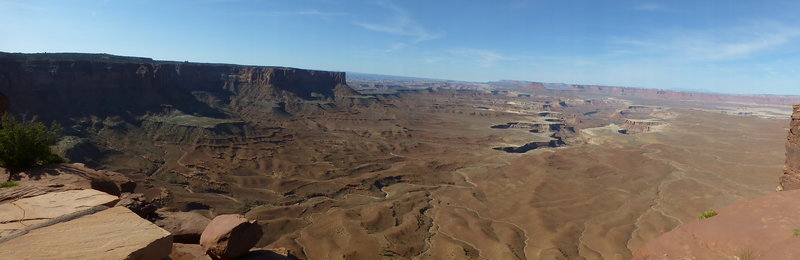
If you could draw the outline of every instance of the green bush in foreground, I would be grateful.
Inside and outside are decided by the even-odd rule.
[[[0,166],[5,167],[9,173],[8,180],[9,182],[20,172],[32,167],[61,161],[61,158],[51,151],[50,146],[55,145],[60,135],[60,127],[54,123],[49,127],[42,123],[34,121],[36,119],[18,121],[12,116],[5,114],[0,119]]]
[[[793,231],[793,235],[796,236],[800,236],[800,229],[794,229]]]
[[[699,219],[706,219],[717,215],[717,214],[713,208],[702,213],[699,217]]]
[[[10,181],[8,182],[0,183],[0,188],[5,188],[19,186],[19,184],[15,182],[10,182]]]

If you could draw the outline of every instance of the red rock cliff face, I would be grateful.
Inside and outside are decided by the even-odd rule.
[[[793,114],[791,118],[790,128],[787,139],[786,150],[786,160],[784,168],[784,174],[780,179],[780,184],[778,188],[780,190],[789,190],[800,189],[800,104],[798,104],[793,106]]]
[[[142,113],[146,111],[157,111],[167,107],[185,112],[213,116],[225,110],[236,110],[242,105],[257,102],[282,102],[298,99],[332,99],[337,86],[346,86],[345,73],[296,69],[291,68],[168,62],[154,61],[150,59],[91,54],[16,54],[0,53],[0,91],[16,103],[12,112],[46,116],[55,118],[91,115],[99,116]]]

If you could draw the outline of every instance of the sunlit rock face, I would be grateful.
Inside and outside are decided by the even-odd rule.
[[[780,184],[778,188],[780,190],[791,190],[800,188],[800,104],[798,104],[793,106],[793,113],[791,119],[790,127],[787,139],[786,148],[786,162],[784,168],[784,174],[780,179]]]

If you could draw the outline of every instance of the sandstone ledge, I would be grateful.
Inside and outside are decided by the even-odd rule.
[[[800,228],[800,196],[800,190],[795,190],[776,193],[754,199],[741,201],[733,205],[717,210],[718,215],[704,220],[694,220],[649,242],[637,250],[633,259],[659,260],[664,259],[733,259],[751,257],[750,259],[800,259],[800,236],[794,235],[794,230]]]
[[[168,256],[172,247],[172,237],[168,232],[141,218],[131,211],[123,207],[115,207],[68,221],[28,231],[27,234],[0,243],[0,252],[9,259],[162,259]]]
[[[21,199],[11,202],[0,204],[0,237],[3,237],[16,231],[24,229],[32,225],[42,223],[48,220],[97,206],[112,206],[119,200],[118,197],[96,190],[89,189],[85,190],[74,190],[59,192],[48,193],[43,195]]]

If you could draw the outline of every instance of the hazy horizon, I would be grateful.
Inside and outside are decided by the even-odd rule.
[[[506,0],[497,2],[348,0],[283,1],[207,0],[189,3],[148,1],[116,2],[106,0],[65,2],[0,0],[0,51],[32,53],[49,52],[80,52],[145,57],[162,60],[278,66],[424,78],[478,82],[508,80],[680,90],[690,89],[718,93],[796,95],[800,74],[795,68],[800,62],[800,50],[794,48],[800,41],[800,18],[793,14],[800,6],[797,1],[774,1],[747,3],[720,1],[616,1],[609,3]]]

